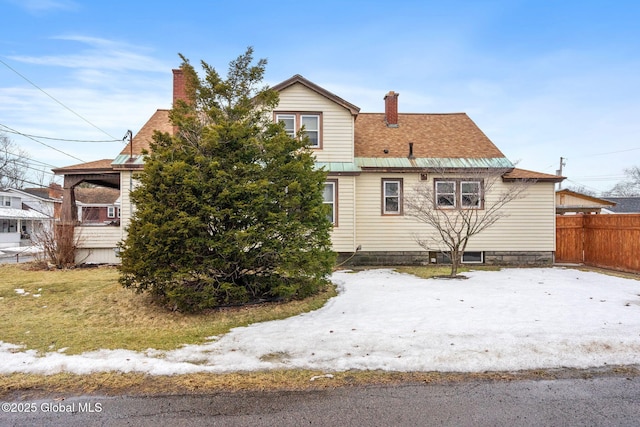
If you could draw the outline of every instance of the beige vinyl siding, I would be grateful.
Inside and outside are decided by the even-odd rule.
[[[476,251],[555,251],[555,205],[553,183],[536,183],[527,190],[527,197],[507,204],[508,216],[499,220],[496,224],[474,237],[469,243],[467,250]],[[398,216],[381,215],[381,178],[402,178],[404,197],[411,197],[412,190],[416,184],[433,186],[433,180],[419,181],[419,174],[364,173],[357,178],[358,193],[356,200],[358,209],[357,214],[356,245],[361,244],[363,251],[416,251],[423,250],[415,241],[414,234],[418,234],[423,238],[433,234],[433,230],[427,226],[406,215]],[[512,184],[500,182],[495,190],[499,191]],[[434,246],[433,250],[441,249]]]
[[[338,210],[338,224],[331,233],[332,246],[334,251],[339,252],[353,252],[355,249],[355,225],[354,221],[355,207],[355,202],[354,198],[356,177],[352,176],[343,176],[339,177],[329,176],[328,180],[337,180]]]
[[[111,226],[76,226],[76,238],[79,242],[78,247],[85,248],[92,248],[109,247],[114,248],[121,239],[121,227]]]
[[[362,251],[417,251],[422,250],[412,237],[413,233],[418,230],[419,224],[405,215],[382,215],[382,178],[391,179],[402,179],[404,195],[417,183],[419,178],[419,174],[408,174],[396,173],[392,174],[370,173],[363,173],[356,177],[357,192],[356,199],[357,212],[356,217],[356,245],[362,245]]]
[[[119,264],[121,261],[116,255],[115,251],[111,248],[93,248],[89,249],[79,248],[76,252],[76,263],[93,264]]]
[[[501,219],[493,226],[478,235],[469,243],[468,250],[521,251],[555,251],[555,198],[554,183],[534,183],[527,191],[526,197],[514,201],[506,205],[507,217]],[[499,188],[511,185],[510,183],[500,183]]]
[[[607,207],[611,205],[611,204],[596,202],[598,201],[590,200],[585,198],[579,197],[569,194],[556,193],[556,204],[564,206],[589,207]]]
[[[280,102],[275,111],[292,112],[322,112],[322,148],[314,150],[318,162],[353,162],[354,144],[354,122],[353,117],[348,110],[300,84],[296,84],[280,91]]]
[[[125,230],[129,223],[132,215],[135,209],[134,205],[131,202],[129,194],[131,188],[135,188],[137,181],[132,178],[132,171],[121,171],[120,176],[120,188],[121,192],[120,199],[120,214],[121,226],[123,230],[122,234],[122,238],[125,238],[126,234]]]
[[[118,263],[120,262],[116,255],[115,249],[121,240],[121,228],[113,226],[77,226],[75,229],[76,237],[78,244],[78,248],[76,252],[76,262],[81,263],[93,263],[97,264],[112,263]]]

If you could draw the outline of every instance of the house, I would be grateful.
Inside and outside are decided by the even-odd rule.
[[[640,196],[626,197],[614,197],[606,196],[606,200],[612,202],[613,206],[607,208],[607,213],[626,214],[633,213],[640,214]]]
[[[325,203],[331,206],[333,223],[332,242],[334,250],[354,263],[379,264],[425,263],[437,260],[432,253],[425,252],[415,241],[414,234],[426,227],[404,214],[404,197],[417,183],[431,185],[440,193],[437,198],[443,209],[459,209],[465,200],[464,191],[483,191],[481,181],[463,182],[464,172],[472,170],[506,170],[496,191],[507,189],[516,181],[534,180],[525,197],[508,205],[508,216],[471,240],[463,259],[470,262],[528,264],[553,262],[555,247],[555,184],[565,178],[516,168],[465,113],[439,114],[407,114],[399,111],[399,94],[392,91],[384,95],[384,113],[361,113],[358,107],[299,75],[296,75],[273,87],[280,95],[280,103],[273,113],[273,120],[284,122],[286,130],[294,134],[303,124],[311,141],[317,167],[329,171],[325,187]],[[78,229],[84,237],[77,257],[87,258],[87,262],[118,262],[116,244],[125,237],[126,228],[134,209],[128,195],[135,184],[135,174],[143,168],[142,150],[148,149],[154,131],[173,132],[168,110],[157,110],[115,159],[107,159],[53,170],[56,174],[64,175],[62,221],[76,222],[78,218],[75,190],[83,182],[120,190],[120,226],[89,229],[81,225]],[[181,70],[174,70],[174,100],[184,98],[184,77]],[[445,175],[436,180],[434,170],[445,170]]]
[[[7,189],[7,191],[17,195],[21,198],[23,208],[33,210],[55,219],[60,217],[60,212],[62,201],[62,187],[58,184],[52,183],[47,187],[35,187],[20,189]]]
[[[103,226],[114,226],[119,225],[120,213],[120,189],[101,187],[83,187],[76,189],[75,193],[77,209],[78,209],[77,217],[80,223],[84,225]]]
[[[51,216],[30,208],[23,203],[23,199],[27,200],[31,197],[26,193],[20,190],[8,189],[0,190],[0,250],[4,248],[11,248],[23,246],[30,246],[32,243],[31,238],[32,234],[48,224],[52,220]]]
[[[587,195],[566,189],[556,191],[556,214],[562,215],[567,214],[576,214],[580,213],[585,214],[597,214],[601,213],[603,209],[611,209],[616,206],[616,203],[611,201]]]

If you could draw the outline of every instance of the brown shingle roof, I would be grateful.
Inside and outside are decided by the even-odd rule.
[[[51,169],[56,174],[69,174],[75,172],[81,172],[89,170],[94,171],[96,170],[111,171],[112,169],[111,163],[114,161],[111,159],[103,159],[95,161],[73,165],[61,168]]]
[[[120,197],[120,189],[102,188],[104,187],[87,188],[77,187],[75,190],[75,197],[78,202],[89,204],[114,204],[116,200]]]
[[[523,169],[515,168],[513,170],[503,175],[504,180],[508,181],[513,180],[523,179],[527,179],[545,182],[560,182],[565,179],[565,177],[527,170]]]
[[[136,156],[141,154],[143,150],[149,150],[149,145],[152,139],[155,130],[162,132],[173,134],[173,127],[169,118],[169,110],[160,109],[156,111],[133,138],[133,155]],[[127,155],[131,155],[131,142],[124,147],[120,154]]]
[[[487,137],[465,113],[437,114],[399,114],[398,127],[387,127],[384,113],[360,113],[355,120],[355,157],[407,157],[409,153],[409,143],[413,142],[413,155],[418,158],[500,158],[505,156]]]

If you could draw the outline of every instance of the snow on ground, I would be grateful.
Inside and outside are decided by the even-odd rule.
[[[40,356],[34,351],[0,341],[0,374],[19,372],[49,374],[65,371],[81,374],[99,371],[145,372],[151,374],[169,374],[302,368],[327,371],[340,371],[352,369],[402,371],[451,371],[468,372],[566,367],[584,368],[616,364],[640,364],[640,281],[563,268],[534,268],[470,272],[468,280],[421,279],[389,270],[369,270],[356,273],[343,271],[335,273],[332,278],[339,288],[339,295],[328,302],[322,309],[284,320],[261,323],[235,329],[202,345],[188,345],[172,351],[149,350],[142,352],[123,350],[102,350],[76,355],[66,355],[61,351]]]
[[[43,251],[41,247],[35,246],[19,246],[15,247],[2,248],[0,251],[0,264],[7,263],[27,262],[33,260],[35,256],[41,254]]]
[[[14,247],[10,247],[2,248],[2,254],[11,256],[15,256],[15,254],[29,254],[34,255],[43,252],[42,248],[38,246],[18,246]]]

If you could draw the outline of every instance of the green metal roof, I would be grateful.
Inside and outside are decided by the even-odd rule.
[[[515,166],[506,158],[420,158],[410,159],[405,157],[397,158],[388,157],[374,158],[356,157],[354,162],[315,162],[315,169],[324,169],[329,172],[340,173],[358,173],[362,172],[363,168],[404,168],[413,169],[418,168],[423,169],[444,168],[448,169],[483,168],[512,168]],[[115,158],[112,164],[113,166],[138,165],[144,165],[144,156],[134,156],[134,162],[129,162],[130,155],[121,154]]]
[[[130,164],[137,165],[143,165],[144,163],[144,156],[141,155],[132,157],[134,158],[133,162],[129,162],[129,160],[131,156],[127,154],[120,154],[113,160],[112,165],[113,166],[119,166],[132,165]]]
[[[513,168],[514,166],[508,159],[503,157],[493,158],[418,158],[410,159],[405,157],[399,158],[373,158],[357,157],[355,160],[356,165],[361,168],[444,168],[448,169],[483,168]]]
[[[315,168],[320,169],[324,168],[327,172],[344,173],[358,173],[362,171],[355,163],[347,162],[315,162]]]

